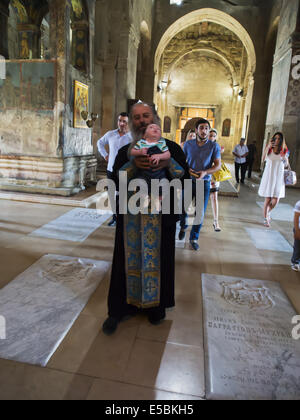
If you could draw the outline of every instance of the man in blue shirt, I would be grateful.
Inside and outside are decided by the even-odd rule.
[[[212,175],[221,169],[221,148],[217,143],[209,140],[209,134],[211,127],[209,121],[200,118],[196,125],[196,130],[197,138],[186,142],[183,149],[187,159],[188,164],[190,168],[190,172],[193,182],[193,199],[196,198],[196,184],[197,180],[204,180],[204,205],[201,224],[199,225],[193,225],[190,237],[190,242],[192,247],[196,252],[199,248],[198,242],[200,232],[202,227],[210,195],[210,184]],[[183,240],[185,236],[185,231],[187,228],[187,214],[182,214],[180,223],[181,229],[178,239]]]

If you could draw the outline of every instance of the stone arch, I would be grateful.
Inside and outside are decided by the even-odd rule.
[[[197,10],[186,15],[179,19],[171,25],[163,35],[157,48],[155,56],[155,68],[156,70],[159,66],[161,58],[165,49],[173,37],[185,28],[200,22],[209,21],[224,26],[235,34],[243,43],[248,55],[248,69],[247,73],[254,73],[256,69],[256,55],[253,42],[250,36],[246,30],[238,21],[228,14],[216,9],[206,8]]]
[[[219,52],[215,50],[212,48],[204,48],[198,47],[200,48],[193,48],[186,50],[183,54],[179,54],[174,60],[169,67],[167,75],[168,80],[169,78],[171,73],[178,63],[186,56],[193,52],[199,51],[204,53],[207,52],[211,54],[216,56],[216,58],[220,60],[225,67],[228,68],[232,76],[233,87],[236,84],[238,75],[237,74],[235,69],[232,63],[225,57]]]
[[[155,72],[155,80],[154,101],[158,107],[161,118],[170,113],[173,105],[173,121],[175,126],[178,118],[178,112],[176,111],[176,103],[170,99],[170,88],[172,85],[168,77],[170,66],[166,69],[164,63],[164,54],[172,40],[179,34],[191,26],[206,22],[215,24],[223,27],[230,31],[240,41],[242,50],[241,60],[241,71],[238,71],[228,57],[222,55],[222,51],[218,51],[219,56],[215,56],[219,62],[227,69],[228,73],[232,75],[232,94],[230,102],[227,102],[227,110],[224,106],[219,106],[219,113],[217,117],[218,128],[221,132],[221,120],[225,117],[224,113],[232,116],[232,136],[226,140],[227,147],[231,147],[244,131],[244,127],[249,119],[253,96],[254,80],[254,74],[256,70],[256,54],[253,42],[247,30],[233,17],[219,10],[210,8],[202,8],[187,14],[175,21],[166,31],[163,35],[157,47],[155,54],[154,66]],[[193,47],[201,51],[201,42]],[[181,100],[177,106],[188,105]],[[161,86],[162,81],[167,85],[163,90]],[[207,51],[210,47],[206,47],[206,51],[211,55],[214,51]],[[172,131],[172,138],[175,138],[176,133]],[[243,96],[238,95],[243,91]],[[193,99],[193,105],[197,104]],[[174,58],[171,64],[174,65]],[[174,57],[179,59],[183,57]]]

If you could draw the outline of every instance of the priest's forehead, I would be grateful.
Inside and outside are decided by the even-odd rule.
[[[149,105],[145,104],[137,104],[133,106],[132,111],[132,116],[139,114],[146,114],[150,116],[151,114],[153,117],[153,112],[151,107]]]

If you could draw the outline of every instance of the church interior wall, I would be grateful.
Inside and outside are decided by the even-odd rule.
[[[294,0],[288,1],[284,0],[281,7],[275,56],[274,58],[271,89],[270,93],[265,135],[265,144],[272,135],[277,131],[282,131],[285,135],[288,147],[290,151],[290,159],[293,169],[300,170],[299,149],[300,138],[299,131],[300,101],[299,96],[299,81],[294,77],[292,61],[293,57],[299,55],[300,51],[298,39],[300,30],[299,7],[299,0]]]
[[[9,176],[12,183],[22,184],[22,180],[32,184],[54,188],[67,188],[69,194],[79,191],[92,176],[87,167],[91,167],[95,177],[95,156],[100,160],[97,148],[97,140],[109,130],[116,128],[116,120],[119,113],[128,110],[128,101],[134,98],[157,104],[162,120],[168,116],[171,120],[171,130],[164,135],[175,141],[182,107],[200,105],[214,108],[215,126],[220,133],[220,143],[229,151],[243,134],[249,141],[256,140],[261,150],[267,138],[276,129],[285,129],[290,143],[297,157],[298,143],[298,89],[291,77],[291,57],[298,50],[289,44],[296,30],[299,0],[267,0],[258,5],[254,1],[245,6],[233,6],[221,1],[192,0],[181,6],[171,6],[169,0],[76,0],[60,2],[56,0],[49,2],[50,8],[45,8],[47,0],[41,0],[44,7],[40,22],[43,26],[40,48],[41,56],[37,56],[36,37],[31,40],[35,47],[32,55],[26,55],[31,44],[21,43],[17,28],[19,23],[15,7],[5,0],[11,11],[7,24],[7,48],[10,60],[7,64],[9,69],[19,66],[39,68],[25,86],[32,102],[30,106],[21,105],[17,95],[23,87],[24,80],[18,82],[17,72],[5,80],[5,89],[12,92],[5,109],[0,111],[1,138],[0,149],[4,159],[0,167],[2,182]],[[249,54],[249,45],[245,39],[236,39],[221,30],[214,40],[187,36],[166,47],[160,65],[155,68],[155,54],[162,37],[170,26],[186,15],[197,10],[213,7],[219,12],[226,13],[245,29],[254,47],[253,53]],[[96,113],[100,116],[92,129],[74,126],[74,80],[89,86],[89,102],[87,111]],[[220,74],[217,90],[213,79],[207,80],[197,67],[195,57],[206,49],[206,57]],[[28,158],[38,163],[42,169],[35,178],[33,169],[19,170],[16,161]],[[70,24],[72,13],[71,6],[76,7],[81,4],[86,4],[86,19],[79,18]],[[194,71],[186,74],[186,80],[182,79],[185,65],[190,56]],[[229,138],[222,135],[224,121],[231,119]],[[45,167],[47,159],[57,166],[51,175]],[[167,86],[158,86],[157,81],[161,81],[164,74],[168,75]],[[84,33],[84,43],[75,44],[74,39]],[[202,81],[201,105],[198,101],[197,90]],[[85,59],[85,65],[75,65],[78,59]],[[2,107],[5,100],[2,93],[0,101]],[[2,39],[0,47],[4,53],[4,44]],[[187,29],[183,20],[182,32]],[[11,165],[6,170],[8,157]],[[14,0],[14,5],[19,4],[19,0]],[[0,92],[4,83],[0,81]],[[177,83],[169,83],[175,78]]]
[[[133,1],[125,0],[121,2],[117,0],[96,0],[96,14],[95,27],[97,31],[95,42],[95,79],[94,90],[95,98],[94,105],[95,111],[101,116],[94,127],[93,140],[94,152],[103,165],[103,161],[97,150],[97,140],[108,131],[116,128],[116,121],[119,113],[128,111],[128,100],[133,99],[153,100],[153,91],[154,67],[148,59],[148,82],[137,85],[138,62],[141,51],[143,34],[141,32],[142,24],[146,25],[150,44],[149,51],[146,55],[151,54],[151,41],[153,12],[153,1],[145,0]],[[145,68],[143,59],[141,65]]]
[[[78,192],[82,189],[87,181],[95,180],[96,160],[93,154],[92,137],[92,130],[88,128],[84,121],[80,128],[74,126],[74,81],[76,80],[88,86],[89,92],[89,105],[84,104],[84,109],[88,111],[92,110],[93,94],[93,81],[94,5],[94,0],[65,2],[54,1],[49,3],[45,0],[41,4],[33,0],[27,9],[17,0],[12,0],[10,4],[10,15],[8,19],[8,46],[9,58],[15,59],[7,61],[7,78],[0,82],[1,109],[0,116],[0,124],[2,128],[0,148],[2,156],[0,166],[1,188],[19,190],[62,194],[67,195]],[[33,35],[27,30],[33,19],[37,29]],[[54,163],[55,167],[47,168],[47,162]]]

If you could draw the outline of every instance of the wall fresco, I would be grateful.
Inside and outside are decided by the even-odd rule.
[[[56,66],[54,62],[42,62],[7,62],[7,73],[5,81],[0,79],[0,154],[5,155],[14,155],[55,156],[58,142],[57,127],[55,119],[55,97],[56,75]]]

